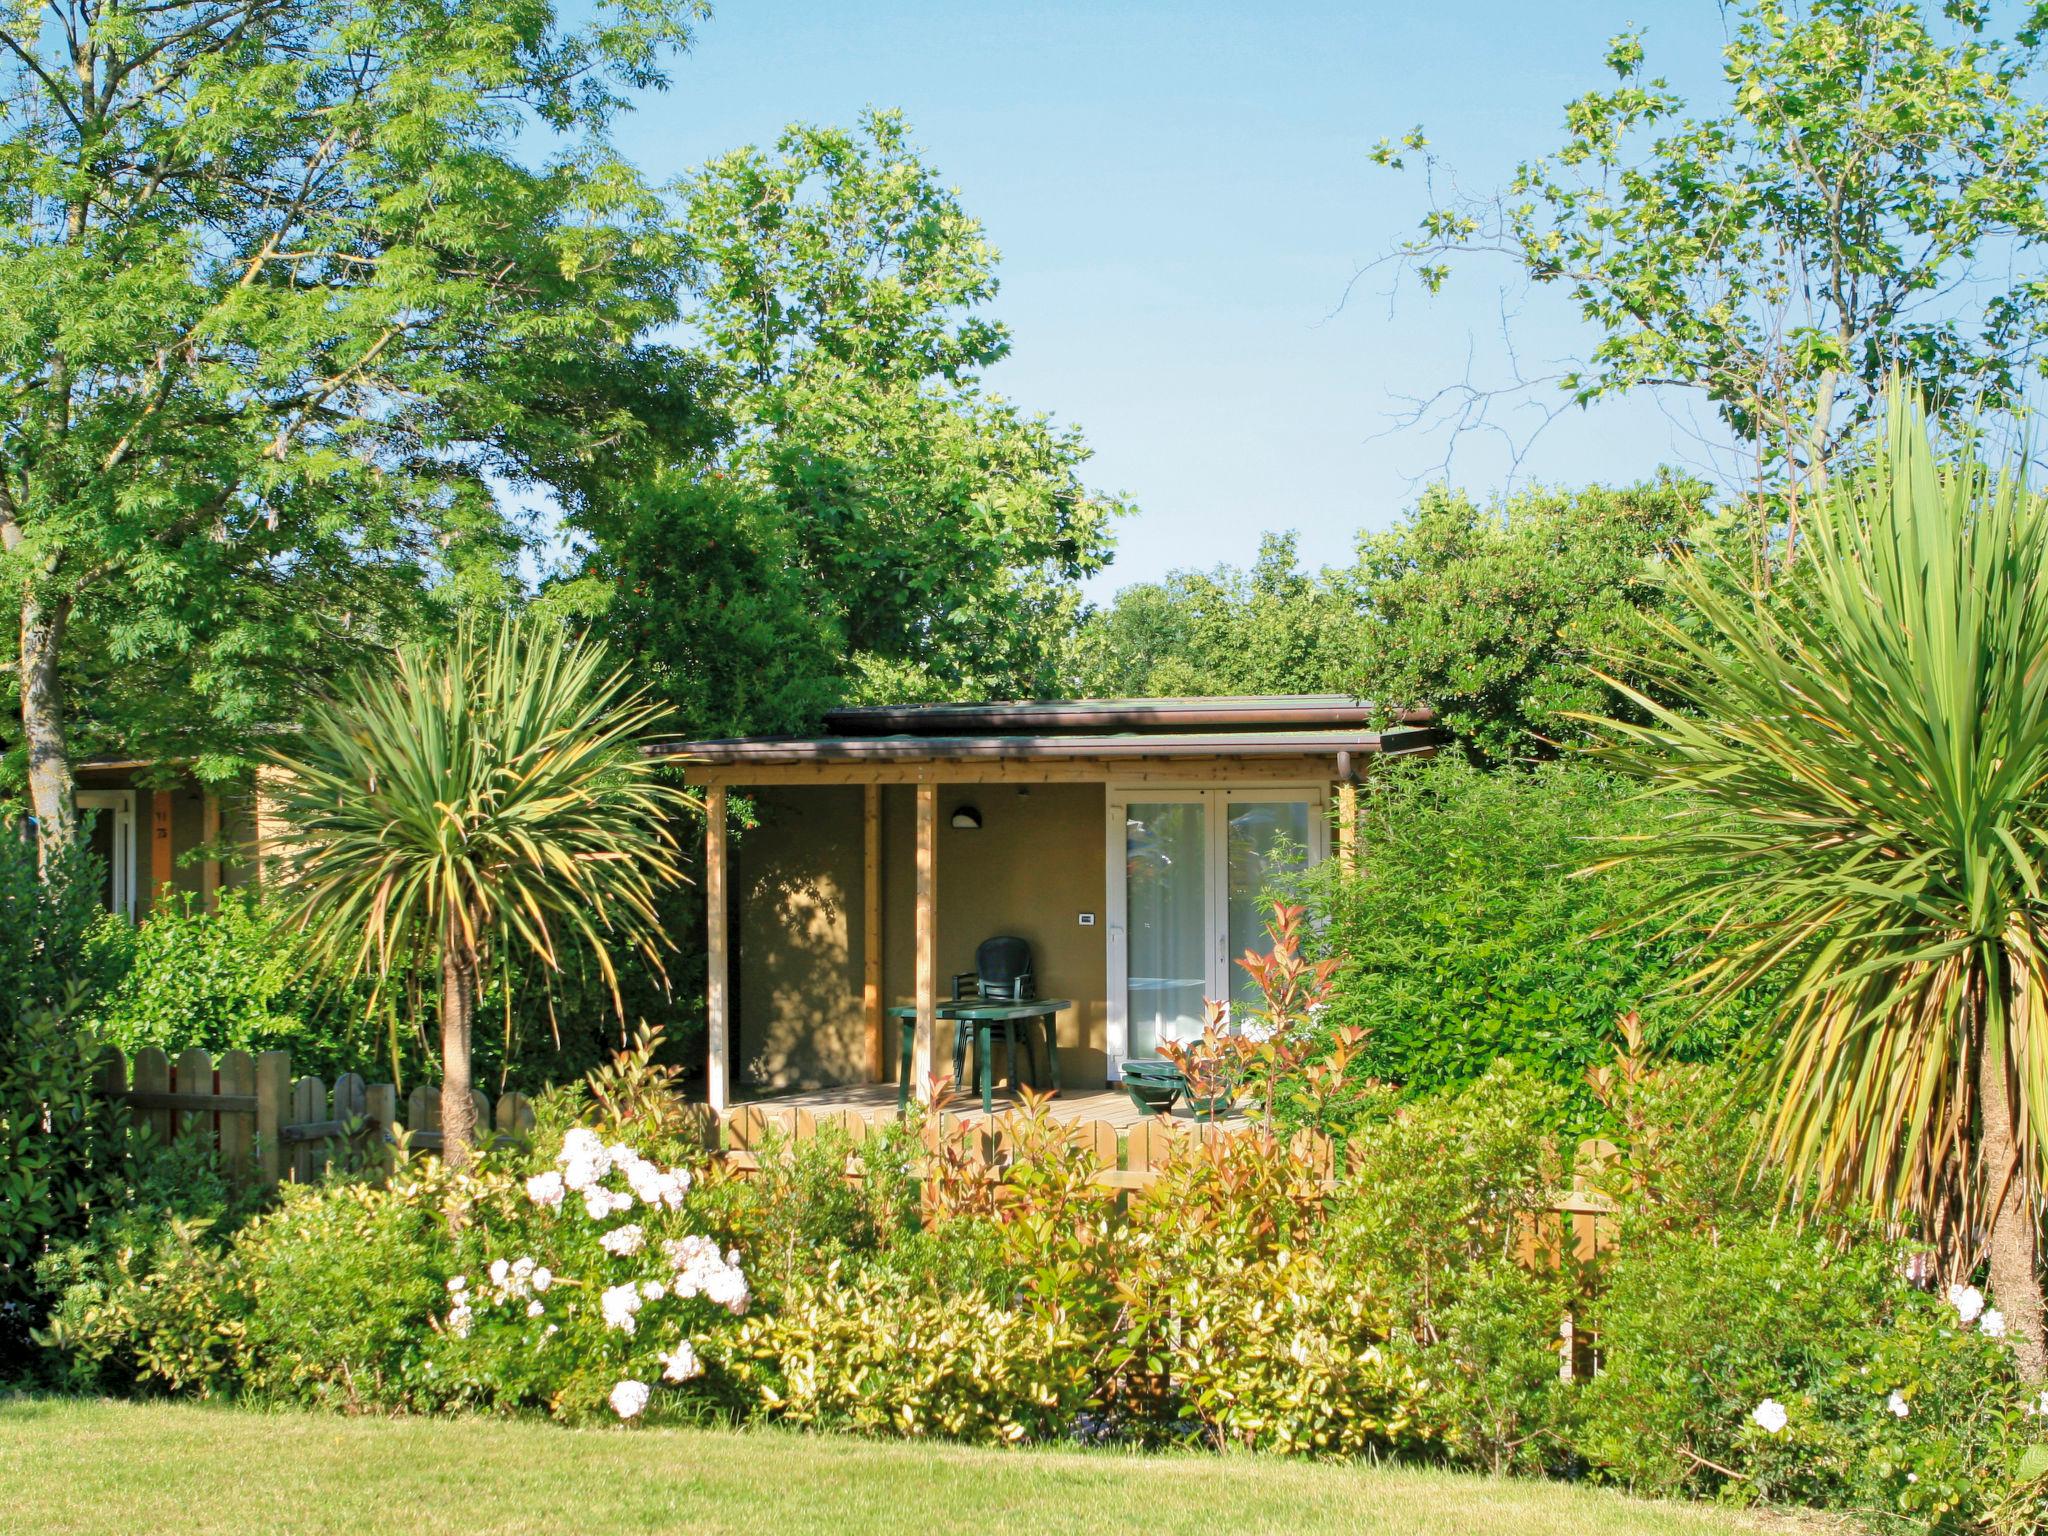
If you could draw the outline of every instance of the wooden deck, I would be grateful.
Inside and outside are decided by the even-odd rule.
[[[815,1117],[851,1113],[870,1119],[894,1119],[897,1114],[897,1086],[893,1083],[864,1083],[829,1087],[742,1100],[742,1105],[770,1112],[801,1110]],[[1121,1089],[1068,1086],[1050,1105],[1054,1120],[1073,1123],[1098,1121],[1123,1133],[1151,1118],[1142,1113]],[[956,1096],[949,1107],[956,1115],[979,1118],[981,1112],[978,1094]],[[998,1116],[1016,1105],[1015,1097],[1000,1089],[993,1098]],[[1184,1101],[1177,1106],[1172,1119],[1189,1127],[1197,1123]],[[1215,1123],[1227,1129],[1248,1124],[1241,1113]]]

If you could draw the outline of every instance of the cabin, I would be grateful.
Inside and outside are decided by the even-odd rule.
[[[830,712],[821,735],[650,741],[644,750],[677,766],[706,799],[708,1096],[715,1106],[771,1098],[824,1112],[881,1108],[951,1067],[953,978],[972,978],[983,941],[1004,936],[1028,945],[1036,996],[1066,1001],[1054,1022],[1058,1082],[1069,1099],[1091,1095],[1108,1107],[1124,1061],[1155,1055],[1162,1040],[1199,1034],[1204,999],[1241,996],[1247,984],[1233,958],[1263,941],[1262,891],[1290,872],[1330,856],[1354,857],[1357,784],[1381,756],[1432,752],[1439,738],[1428,710],[1389,712],[1341,695],[856,707]]]
[[[205,786],[184,765],[112,756],[85,759],[75,765],[76,803],[88,826],[88,843],[102,863],[102,905],[134,922],[145,919],[170,890],[212,910],[220,892],[253,882],[258,876],[259,804],[252,781],[237,787]]]

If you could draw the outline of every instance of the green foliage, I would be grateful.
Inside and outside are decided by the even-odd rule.
[[[916,1437],[931,1435],[998,1443],[1053,1438],[1065,1432],[1091,1397],[1091,1340],[1057,1310],[1005,1307],[977,1293],[935,1295],[885,1271],[799,1286],[776,1311],[750,1319],[715,1347],[715,1360],[751,1410],[787,1422]]]
[[[1355,682],[1361,655],[1369,648],[1369,630],[1354,593],[1338,573],[1309,574],[1299,569],[1295,533],[1263,535],[1257,557],[1249,570],[1223,565],[1209,572],[1175,571],[1159,582],[1123,587],[1106,608],[1089,610],[1076,630],[1067,664],[1072,694],[1083,698],[1200,696],[1349,690]]]
[[[1637,656],[1654,634],[1647,620],[1669,606],[1657,573],[1661,558],[1690,538],[1721,536],[1706,518],[1704,484],[1669,476],[1631,487],[1525,491],[1483,506],[1447,487],[1432,487],[1389,531],[1360,534],[1355,564],[1311,574],[1298,569],[1294,535],[1266,535],[1252,568],[1175,572],[1161,582],[1131,586],[1081,621],[1069,650],[1070,690],[1086,697],[1342,691],[1394,708],[1428,703],[1454,731],[1467,752],[1486,763],[1550,757],[1591,734],[1569,711],[1625,707],[1615,691],[1587,670],[1593,662],[1634,681],[1644,676]]]
[[[45,1299],[32,1271],[50,1244],[77,1235],[94,1215],[119,1199],[126,1146],[119,1110],[96,1092],[99,1048],[78,1026],[76,1016],[90,984],[113,968],[111,924],[98,907],[99,869],[90,855],[76,846],[54,858],[46,879],[38,876],[35,846],[13,837],[0,842],[0,1376],[12,1374]]]
[[[1382,1299],[1395,1352],[1433,1379],[1428,1408],[1450,1452],[1496,1472],[1541,1470],[1567,1460],[1566,1404],[1559,1390],[1555,1329],[1573,1302],[1569,1271],[1525,1268],[1521,1247],[1559,1189],[1569,1186],[1569,1147],[1547,1129],[1563,1118],[1564,1089],[1502,1063],[1465,1090],[1423,1098],[1403,1113],[1360,1127],[1347,1146],[1349,1178],[1333,1212],[1329,1239],[1333,1267]]]
[[[1653,630],[1646,620],[1669,606],[1657,573],[1658,560],[1701,523],[1707,487],[1667,475],[1652,483],[1617,489],[1593,487],[1578,492],[1524,491],[1483,507],[1449,488],[1431,488],[1413,511],[1386,533],[1362,535],[1351,581],[1369,623],[1351,675],[1356,693],[1390,706],[1428,703],[1474,757],[1489,762],[1548,757],[1590,735],[1570,711],[1610,710],[1620,701],[1589,666],[1637,679]]]
[[[403,1185],[390,1193],[350,1180],[315,1187],[287,1186],[279,1207],[240,1232],[232,1248],[230,1304],[241,1313],[241,1334],[235,1361],[241,1391],[262,1401],[429,1411],[455,1401],[459,1388],[435,1367],[439,1336],[430,1325],[447,1303],[446,1281],[454,1269],[447,1220],[435,1197],[439,1188]]]
[[[1961,1328],[1953,1306],[1906,1283],[1901,1248],[1873,1237],[1844,1241],[1789,1223],[1748,1220],[1699,1231],[1627,1230],[1592,1320],[1603,1345],[1603,1369],[1587,1390],[1579,1448],[1602,1476],[1665,1494],[1712,1492],[1740,1498],[1894,1512],[1948,1529],[1967,1528],[2014,1489],[2020,1452],[2036,1436],[2021,1411],[2011,1350],[1980,1330]],[[1766,1398],[1784,1405],[1791,1422],[1774,1434],[1751,1417]]]
[[[1461,761],[1443,757],[1427,763],[1383,765],[1362,794],[1361,870],[1349,880],[1333,864],[1311,874],[1304,890],[1326,951],[1345,959],[1321,1022],[1326,1030],[1361,1028],[1367,1035],[1350,1075],[1351,1093],[1334,1099],[1325,1121],[1336,1129],[1383,1113],[1384,1096],[1370,1086],[1373,1079],[1393,1084],[1407,1101],[1477,1080],[1502,1058],[1569,1091],[1548,1126],[1576,1140],[1610,1123],[1585,1074],[1608,1061],[1617,1018],[1639,1011],[1652,1046],[1687,1060],[1722,1054],[1765,1004],[1763,994],[1744,992],[1707,1011],[1682,983],[1706,958],[1707,922],[1663,936],[1637,929],[1614,934],[1662,889],[1660,873],[1634,866],[1576,879],[1623,835],[1658,835],[1674,812],[1635,802],[1615,780],[1582,766],[1555,763],[1524,772],[1482,772]]]
[[[659,200],[617,155],[606,132],[631,91],[656,85],[697,9],[686,0],[604,0],[569,17],[544,1],[509,9],[493,0],[418,6],[398,0],[167,0],[149,5],[50,0],[9,10],[0,83],[11,105],[0,143],[0,379],[5,381],[4,519],[7,581],[22,597],[25,726],[38,745],[109,746],[223,769],[257,729],[292,717],[305,688],[421,621],[429,584],[456,600],[504,591],[517,539],[493,480],[559,479],[587,453],[655,440],[694,407],[662,350],[638,344],[646,330],[673,321],[674,244]],[[70,817],[61,797],[36,794],[48,835]]]
[[[1008,351],[1008,334],[982,310],[996,294],[995,254],[978,224],[917,152],[899,114],[870,111],[854,129],[791,126],[771,154],[751,147],[714,160],[685,182],[684,245],[694,330],[721,374],[717,394],[730,428],[711,456],[594,482],[574,521],[590,543],[580,569],[550,600],[593,614],[635,651],[692,732],[791,729],[813,721],[819,708],[851,698],[1028,697],[1051,692],[1058,649],[1077,607],[1076,582],[1106,564],[1118,502],[1087,490],[1079,475],[1089,453],[1077,433],[984,392],[979,374]]]
[[[1567,140],[1556,152],[1523,164],[1502,196],[1433,205],[1402,254],[1432,290],[1466,252],[1499,252],[1537,282],[1558,284],[1600,335],[1584,368],[1566,374],[1562,386],[1581,402],[1639,387],[1673,385],[1699,390],[1766,463],[1820,471],[1881,414],[1885,382],[1897,370],[1956,419],[2017,404],[2043,375],[2048,293],[2030,276],[2048,239],[2048,112],[2032,92],[2048,40],[2036,7],[2020,5],[2012,37],[1996,35],[1993,6],[1943,3],[1938,22],[1919,3],[1753,0],[1733,10],[1723,59],[1724,105],[1696,117],[1665,81],[1647,74],[1642,35],[1615,38],[1607,58],[1617,82],[1567,105]],[[1391,166],[1426,146],[1419,130],[1377,156]]]
[[[281,931],[278,916],[262,907],[252,894],[223,891],[217,912],[208,914],[189,896],[158,904],[146,924],[120,930],[128,963],[120,980],[93,1000],[83,1021],[100,1039],[129,1053],[148,1045],[173,1053],[195,1045],[217,1054],[228,1049],[290,1051],[295,1073],[329,1077],[388,1058],[384,1020],[366,1016],[367,998],[361,989],[335,986],[310,973],[310,959],[292,934]]]
[[[48,1322],[34,1337],[59,1384],[74,1390],[93,1392],[161,1391],[211,1397],[231,1388],[244,1326],[239,1293],[226,1251],[226,1240],[249,1211],[249,1195],[231,1190],[209,1148],[196,1141],[183,1141],[166,1148],[147,1148],[135,1161],[132,1181],[81,1236],[57,1245],[37,1266],[37,1285],[53,1300]]]

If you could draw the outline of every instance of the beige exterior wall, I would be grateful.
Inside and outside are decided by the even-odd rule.
[[[867,1038],[862,1012],[862,789],[858,786],[780,787],[752,792],[760,823],[735,840],[732,893],[736,1089],[745,1093],[862,1081]],[[986,937],[1011,933],[1032,943],[1041,994],[1074,998],[1078,1007],[1060,1018],[1061,1068],[1068,1082],[1103,1082],[1106,1072],[1103,786],[1099,784],[959,785],[940,786],[937,872],[940,991],[947,996],[951,974],[973,969],[975,947]],[[887,1005],[914,998],[915,790],[907,785],[882,789],[883,993]],[[981,830],[954,829],[950,816],[965,803],[982,812]],[[899,1026],[891,1020],[885,1034],[888,1070],[896,1072]],[[1081,912],[1094,913],[1094,925],[1080,926]]]
[[[739,1092],[807,1088],[861,1080],[865,1055],[865,1028],[861,1010],[863,791],[857,785],[766,789],[751,793],[759,825],[736,835],[732,843],[729,911],[734,950],[732,961],[735,1086]]]
[[[856,1082],[866,1079],[867,1039],[861,1004],[864,935],[862,789],[858,782],[735,787],[757,810],[760,825],[735,836],[731,853],[732,1014],[735,1097]],[[1075,1086],[1104,1083],[1108,1069],[1105,782],[1019,782],[942,782],[937,789],[938,995],[948,997],[952,974],[972,970],[977,944],[997,934],[1015,934],[1033,945],[1040,994],[1075,1000],[1059,1022],[1063,1079]],[[882,785],[882,989],[885,1006],[912,1002],[915,982],[915,786]],[[1324,782],[1330,765],[1319,758],[1236,764],[1206,782]],[[890,1082],[896,1073],[901,1024],[889,1019],[883,1040]],[[981,812],[980,829],[954,829],[951,816],[965,804]],[[951,1025],[941,1022],[938,1041],[942,1069],[950,1069]],[[1151,780],[1200,782],[1194,772],[1153,768]],[[811,769],[818,777],[848,776],[842,768]]]

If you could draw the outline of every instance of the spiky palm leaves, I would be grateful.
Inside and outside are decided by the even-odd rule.
[[[293,917],[320,958],[337,967],[376,974],[433,962],[439,968],[443,1059],[442,1130],[450,1162],[465,1161],[473,1129],[469,1093],[470,1032],[479,984],[493,959],[524,952],[557,971],[566,952],[579,947],[593,957],[619,1005],[615,951],[638,951],[658,968],[666,940],[656,913],[657,892],[681,878],[670,820],[686,797],[656,776],[636,746],[660,712],[606,665],[602,648],[570,639],[541,620],[507,618],[490,628],[466,621],[446,643],[409,645],[309,708],[301,735],[275,759],[284,776],[278,799],[290,846],[282,861]]]
[[[1746,591],[1704,558],[1679,557],[1670,578],[1701,624],[1695,633],[1672,628],[1674,708],[1633,693],[1650,724],[1609,723],[1612,762],[1688,808],[1634,854],[1672,858],[1700,871],[1672,896],[1665,917],[1716,927],[1735,941],[1702,979],[1734,990],[1783,965],[1794,975],[1774,1026],[1769,1150],[1796,1181],[1832,1198],[1923,1218],[1953,1268],[1991,1257],[1992,1282],[2028,1372],[2042,1375],[2042,1302],[2035,1270],[2035,1213],[2048,1131],[2048,976],[2042,951],[2048,804],[2048,508],[2017,479],[1938,452],[1916,404],[1895,400],[1883,453],[1806,525],[1798,578],[1767,598]]]

